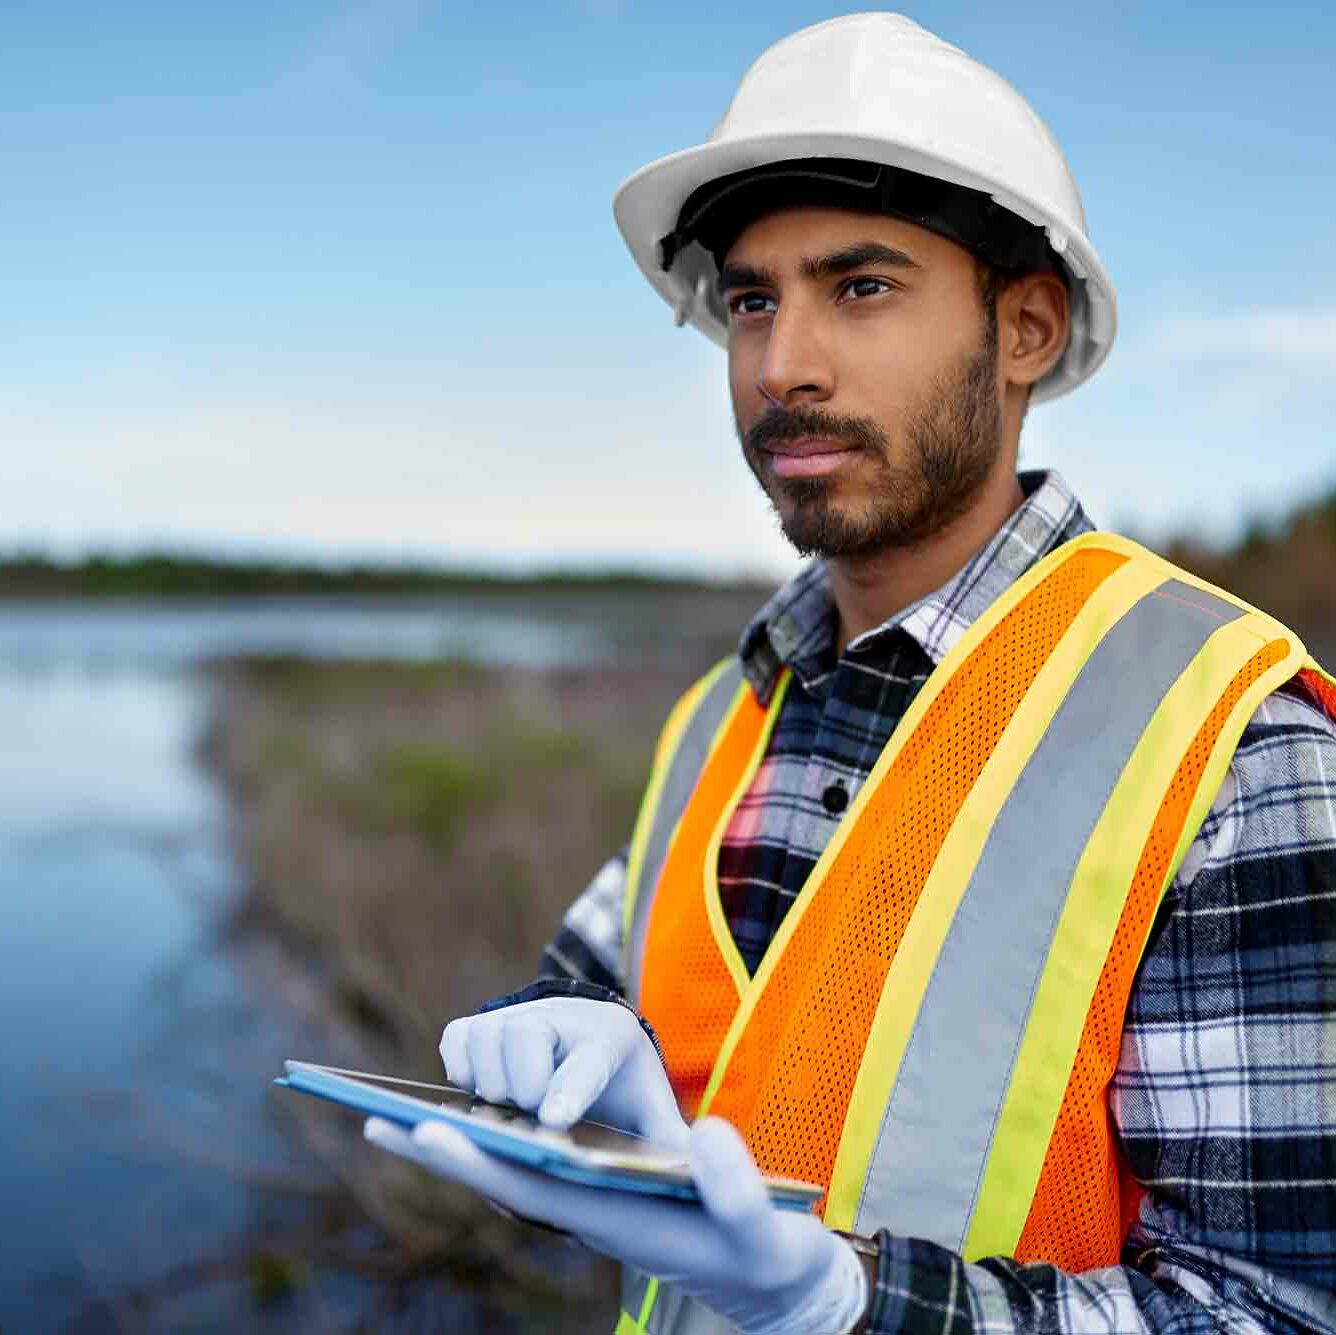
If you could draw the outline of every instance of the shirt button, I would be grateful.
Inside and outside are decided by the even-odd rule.
[[[848,804],[849,797],[846,789],[841,783],[831,783],[822,794],[821,799],[824,809],[831,815],[837,815],[844,811]]]

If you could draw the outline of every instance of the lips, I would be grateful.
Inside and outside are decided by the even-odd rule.
[[[764,446],[765,451],[773,455],[791,458],[807,458],[815,456],[848,452],[855,448],[851,445],[833,438],[808,436],[795,440],[770,442]]]
[[[858,452],[856,447],[830,437],[804,437],[796,440],[771,442],[762,448],[771,456],[771,465],[776,476],[783,478],[809,478],[829,474],[845,466]]]

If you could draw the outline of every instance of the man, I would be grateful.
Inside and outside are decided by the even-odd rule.
[[[1336,688],[1286,629],[1121,539],[1097,534],[1057,474],[1016,474],[1020,429],[1029,404],[1073,388],[1098,369],[1114,334],[1113,290],[1085,234],[1079,199],[1058,149],[1027,105],[1000,79],[903,18],[869,13],[820,24],[777,44],[755,64],[709,144],[646,167],[619,192],[617,218],[640,265],[679,313],[727,343],[732,400],[744,453],[794,546],[816,558],[745,630],[739,656],[693,687],[667,724],[635,837],[574,905],[546,957],[548,980],[447,1026],[441,1048],[449,1078],[563,1127],[584,1113],[685,1149],[703,1209],[558,1183],[493,1160],[441,1126],[408,1136],[373,1120],[368,1136],[541,1222],[570,1231],[628,1266],[620,1331],[1336,1331]],[[757,1168],[823,1186],[822,1221],[772,1207]]]

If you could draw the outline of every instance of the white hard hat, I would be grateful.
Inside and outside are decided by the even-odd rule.
[[[995,201],[994,215],[1030,224],[1065,268],[1071,300],[1071,336],[1062,358],[1034,388],[1033,402],[1063,394],[1094,374],[1112,346],[1116,326],[1116,299],[1111,281],[1087,236],[1079,192],[1059,146],[1033,109],[1003,78],[898,13],[873,12],[845,16],[802,29],[766,50],[746,73],[731,104],[705,144],[669,155],[639,170],[621,185],[613,201],[617,224],[640,269],[676,311],[679,323],[690,322],[722,346],[727,340],[727,317],[715,289],[716,260],[698,240],[680,245],[677,230],[684,204],[703,186],[740,172],[801,159],[836,159],[878,164],[980,193],[979,204]]]

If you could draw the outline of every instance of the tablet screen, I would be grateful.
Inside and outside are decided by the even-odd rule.
[[[590,1184],[657,1192],[687,1199],[696,1198],[696,1188],[684,1155],[617,1128],[589,1120],[579,1121],[567,1131],[547,1127],[519,1107],[485,1102],[470,1092],[451,1087],[288,1060],[287,1077],[277,1083],[410,1126],[426,1119],[442,1119],[455,1125],[484,1149],[549,1173]],[[786,1179],[766,1177],[766,1186],[775,1204],[805,1210],[823,1195],[821,1187]]]
[[[598,1122],[583,1120],[564,1131],[549,1127],[527,1112],[513,1105],[489,1103],[462,1089],[370,1074],[357,1074],[354,1078],[360,1083],[433,1104],[443,1111],[498,1130],[533,1138],[552,1147],[574,1148],[604,1156],[645,1161],[660,1169],[670,1165],[686,1168],[685,1159],[638,1136]],[[333,1074],[349,1074],[326,1068],[318,1068]]]

